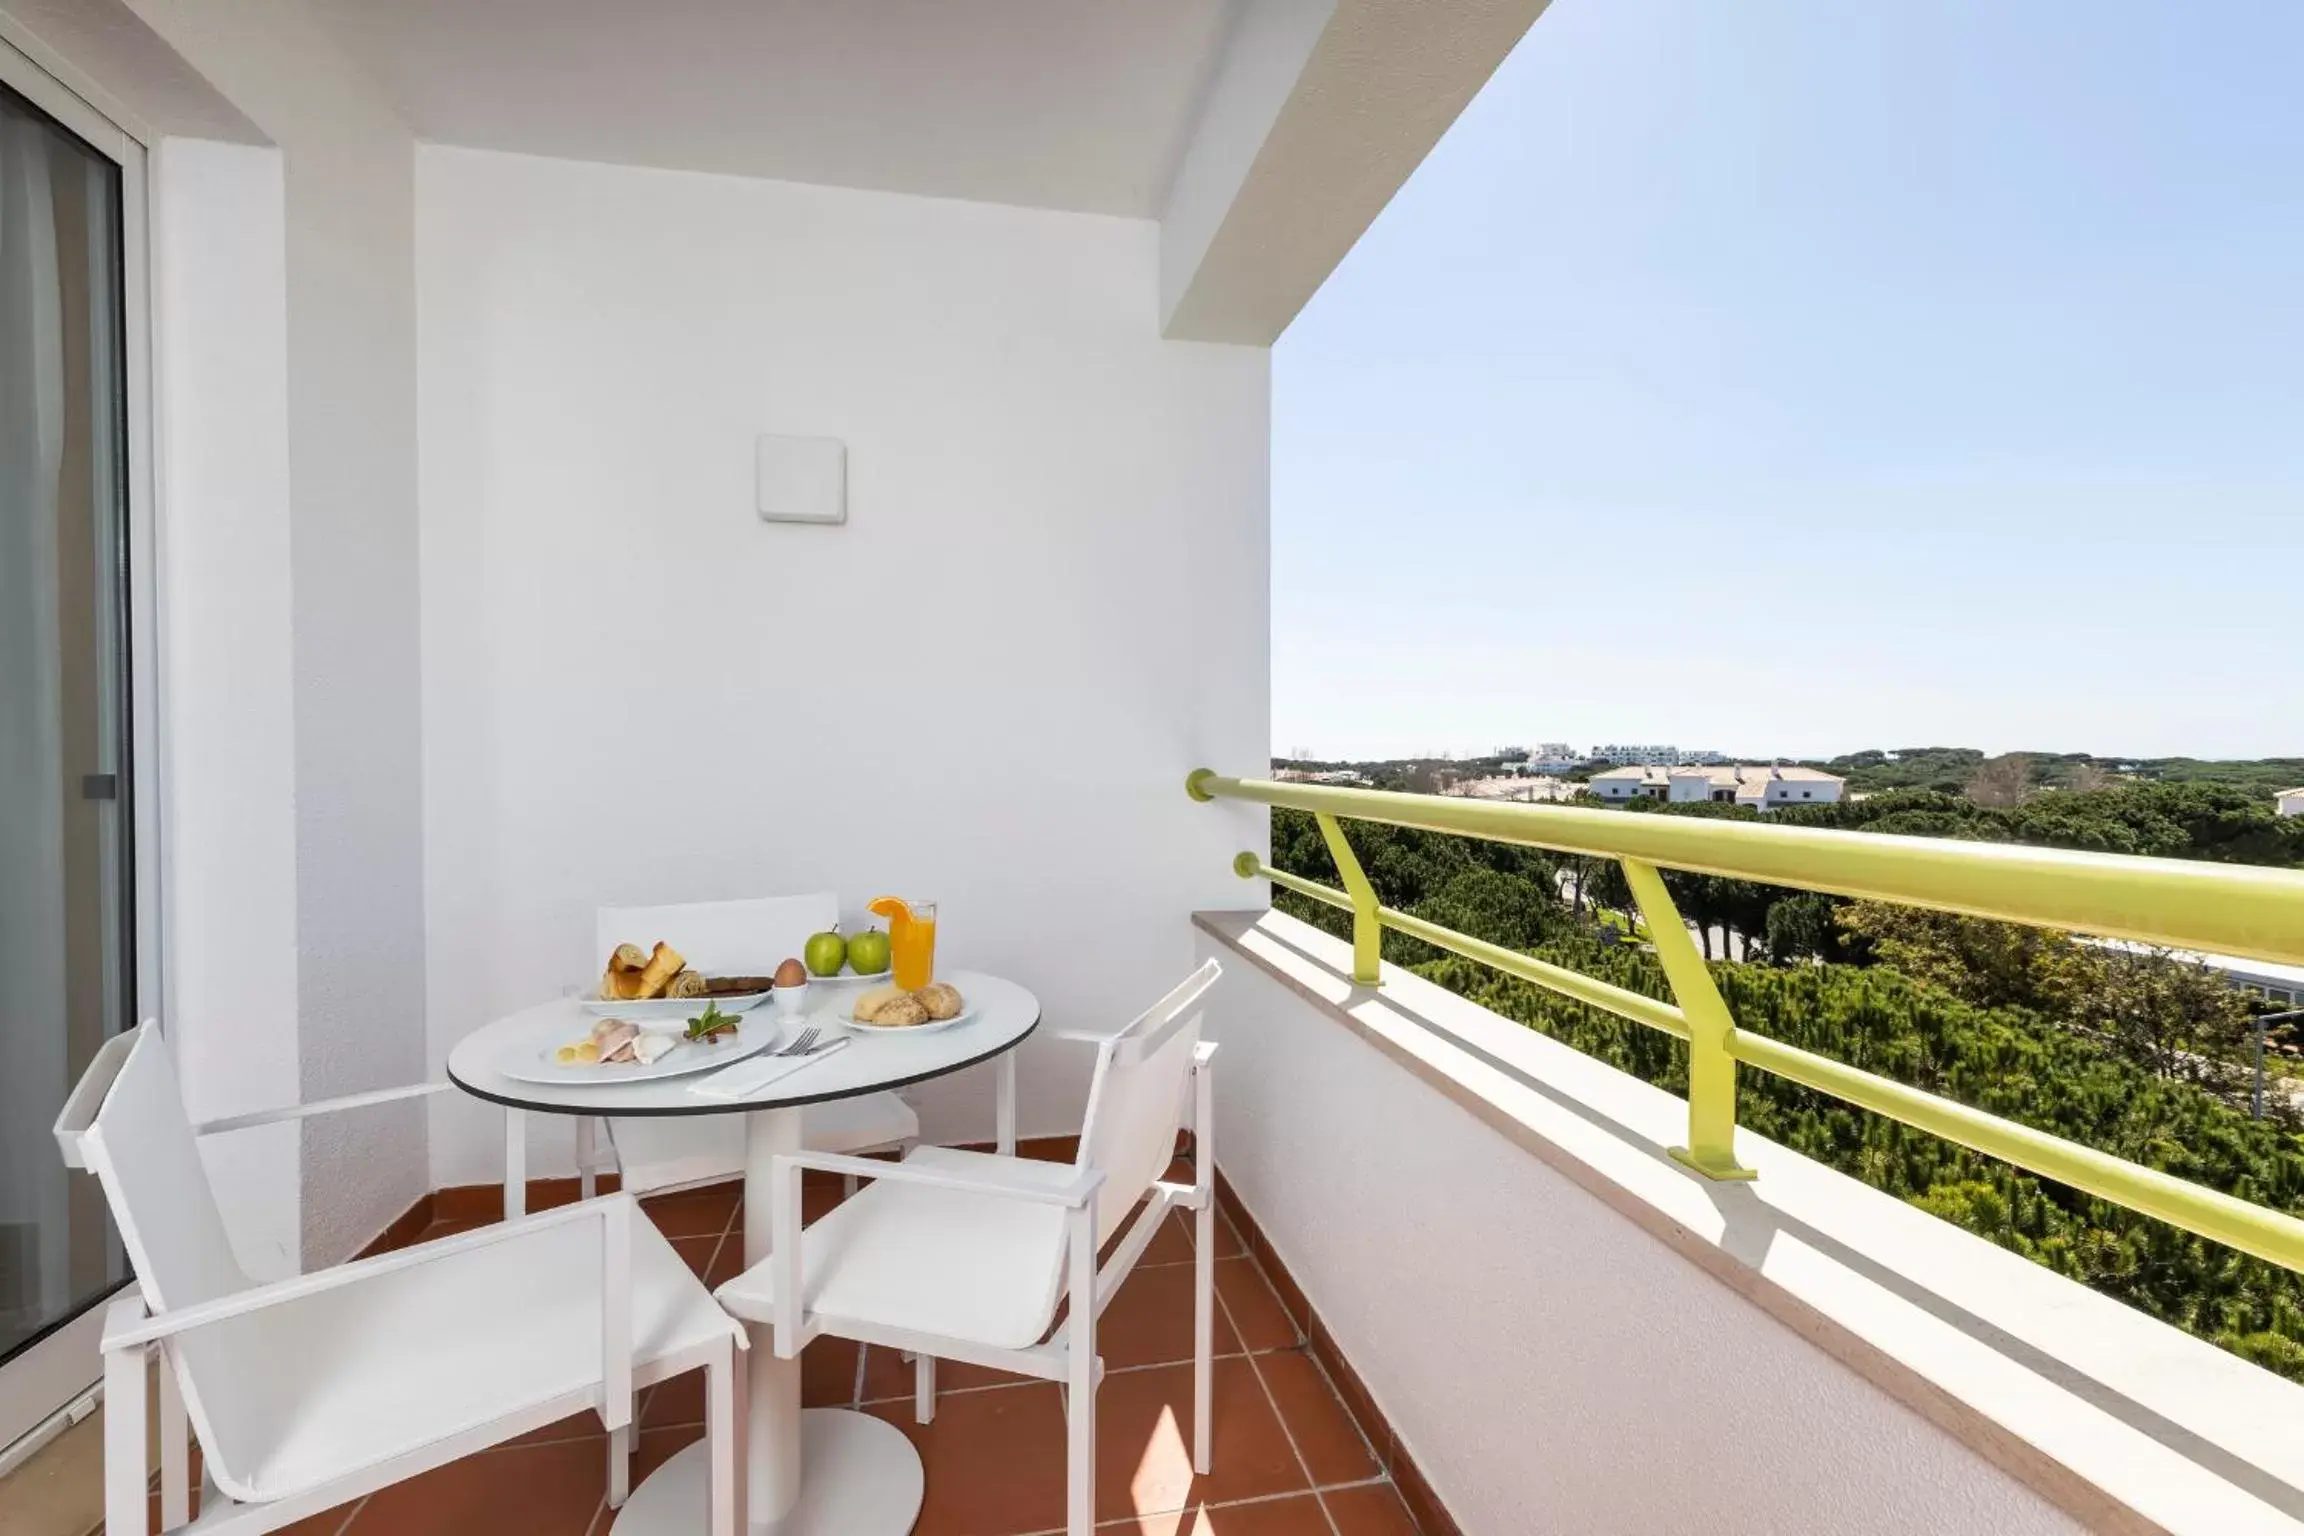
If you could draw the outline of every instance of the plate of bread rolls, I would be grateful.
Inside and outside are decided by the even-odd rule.
[[[953,1027],[975,1016],[960,992],[948,983],[937,982],[925,987],[909,991],[885,984],[858,994],[846,1012],[836,1016],[848,1027],[866,1033],[921,1033]]]
[[[774,986],[770,975],[708,976],[692,968],[673,946],[658,940],[649,951],[631,943],[620,944],[610,955],[598,986],[579,999],[580,1006],[595,1016],[640,1020],[682,1018],[700,1011],[707,1001],[729,1014],[742,1013],[766,1000]]]

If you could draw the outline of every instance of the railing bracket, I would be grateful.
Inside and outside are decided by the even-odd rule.
[[[1381,985],[1381,923],[1377,896],[1336,817],[1320,812],[1314,818],[1331,854],[1352,905],[1353,917],[1354,982],[1359,986],[1376,987]]]

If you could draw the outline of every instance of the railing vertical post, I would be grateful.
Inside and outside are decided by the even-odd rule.
[[[1381,929],[1376,895],[1338,821],[1332,815],[1317,813],[1315,818],[1353,905],[1354,980],[1358,985],[1380,986]]]
[[[1676,1000],[1690,1028],[1689,1144],[1672,1150],[1671,1156],[1710,1178],[1724,1180],[1752,1179],[1755,1173],[1737,1163],[1734,1153],[1735,1105],[1735,1060],[1729,1049],[1735,1033],[1734,1022],[1654,865],[1624,858],[1622,866]]]

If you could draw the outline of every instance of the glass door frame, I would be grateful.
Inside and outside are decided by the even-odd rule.
[[[91,101],[103,96],[5,14],[0,14],[0,81],[120,168],[122,305],[120,345],[126,410],[124,647],[125,682],[116,793],[125,804],[123,877],[132,893],[132,917],[128,927],[131,1019],[166,1017],[162,914],[162,763],[158,730],[162,690],[153,406],[149,134],[128,127]],[[44,1436],[44,1430],[85,1412],[101,1373],[99,1342],[105,1305],[103,1298],[61,1322],[0,1366],[0,1462],[20,1458]]]

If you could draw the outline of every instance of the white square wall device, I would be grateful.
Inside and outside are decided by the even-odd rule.
[[[763,434],[756,437],[756,496],[758,513],[763,521],[839,524],[845,522],[845,444],[840,439]]]

